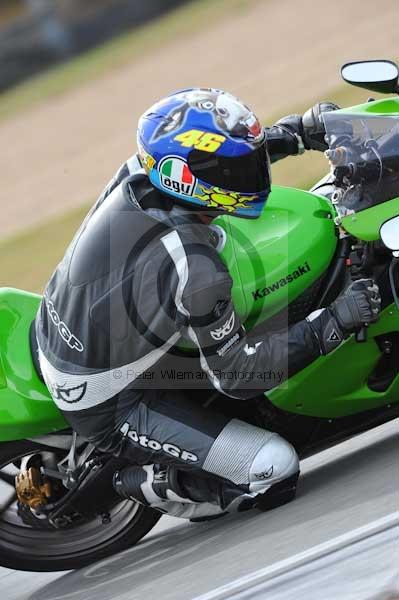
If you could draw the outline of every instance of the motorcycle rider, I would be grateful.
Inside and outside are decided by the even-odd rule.
[[[232,280],[218,254],[217,245],[223,242],[208,225],[220,214],[246,218],[258,218],[270,193],[270,162],[311,149],[326,150],[322,112],[339,108],[331,103],[318,103],[303,116],[291,115],[264,130],[252,111],[233,96],[220,90],[196,88],[177,92],[155,104],[140,118],[137,137],[139,152],[122,165],[84,221],[47,286],[36,321],[36,332],[40,370],[56,404],[76,431],[101,449],[125,460],[128,465],[115,474],[114,485],[119,494],[175,516],[198,519],[252,507],[269,508],[294,498],[300,463],[294,448],[278,434],[220,414],[197,400],[192,384],[211,386],[234,402],[258,396],[276,384],[256,375],[280,372],[283,381],[321,356],[333,351],[350,333],[378,319],[380,300],[378,289],[370,279],[352,285],[332,305],[277,333],[246,332],[231,301]],[[164,364],[179,368],[184,377],[174,376],[170,389],[164,378]],[[195,356],[178,348],[182,341],[188,341],[198,350]]]

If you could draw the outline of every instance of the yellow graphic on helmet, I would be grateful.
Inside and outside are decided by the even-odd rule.
[[[206,202],[209,207],[221,208],[228,212],[233,212],[239,208],[251,208],[245,203],[257,199],[257,195],[243,197],[237,192],[229,192],[220,188],[216,187],[207,188],[200,184],[199,187],[203,194],[202,196],[196,193],[193,197],[205,202]]]
[[[139,155],[141,159],[142,165],[145,170],[147,174],[151,171],[154,166],[156,161],[155,160],[149,153],[145,151],[141,144],[138,144]]]

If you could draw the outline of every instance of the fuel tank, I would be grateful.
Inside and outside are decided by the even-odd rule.
[[[261,216],[257,219],[246,219],[224,216],[215,219],[214,224],[219,230],[219,249],[221,257],[233,278],[233,302],[242,320],[250,326],[257,322],[264,321],[278,313],[302,294],[324,273],[330,264],[337,246],[338,235],[334,220],[333,208],[326,198],[312,193],[292,188],[274,186]]]

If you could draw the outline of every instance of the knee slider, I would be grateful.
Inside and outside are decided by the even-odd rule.
[[[249,477],[250,492],[257,492],[261,493],[267,490],[270,486],[291,476],[299,471],[299,460],[296,451],[292,445],[277,434],[273,434],[269,440],[264,444],[255,457],[250,468]]]

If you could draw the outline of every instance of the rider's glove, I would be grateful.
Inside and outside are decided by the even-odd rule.
[[[328,149],[328,145],[325,140],[325,136],[326,132],[322,116],[322,113],[336,110],[340,108],[339,106],[331,102],[321,102],[316,104],[311,108],[306,111],[302,118],[302,130],[301,135],[305,148],[313,150],[324,151]]]
[[[342,295],[337,298],[330,308],[336,318],[341,329],[346,333],[350,333],[358,330],[364,325],[378,321],[381,305],[381,298],[378,286],[370,279],[361,279],[352,283]]]
[[[335,300],[329,308],[311,314],[307,319],[319,342],[321,353],[326,355],[333,350],[351,333],[358,331],[364,326],[378,320],[381,307],[381,299],[378,286],[370,279],[360,279],[349,286],[346,291]]]

